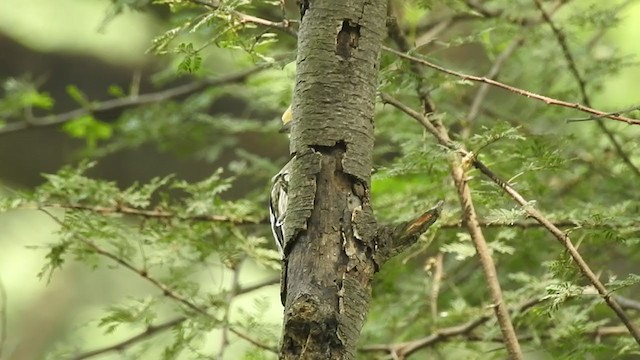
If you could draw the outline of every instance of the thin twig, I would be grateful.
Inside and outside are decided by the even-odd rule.
[[[535,5],[541,13],[543,18],[551,29],[561,49],[566,62],[571,74],[578,84],[582,100],[586,106],[591,107],[591,102],[586,90],[587,84],[585,79],[581,76],[574,58],[567,43],[566,36],[555,23],[549,14],[544,8],[540,0],[533,0]],[[609,118],[612,116],[620,116],[620,113],[603,113],[594,118],[599,127],[605,134],[615,149],[618,154],[631,171],[640,177],[640,169],[635,166],[613,134],[607,127],[602,120],[604,118]]]
[[[543,227],[543,225],[537,222],[531,221],[498,222],[487,221],[479,220],[479,225],[484,228],[496,228],[511,227],[524,229],[537,228]],[[566,220],[559,220],[553,222],[556,227],[566,227],[578,229],[578,228],[589,229],[597,229],[601,228],[606,229],[616,227],[616,224],[591,224],[586,221],[582,224],[580,221]],[[460,228],[464,226],[462,221],[457,221],[453,222],[444,222],[438,224],[438,228],[445,229]]]
[[[229,343],[229,319],[231,308],[231,304],[234,298],[237,294],[239,288],[239,284],[240,272],[241,263],[235,265],[232,269],[233,273],[231,286],[229,291],[226,297],[226,303],[223,309],[224,313],[222,321],[223,326],[222,331],[221,337],[220,348],[218,354],[218,359],[223,359],[224,354]]]
[[[432,283],[430,297],[430,301],[431,315],[435,325],[438,313],[438,301],[440,289],[441,284],[444,273],[443,268],[444,257],[444,253],[440,252],[433,258],[433,270]]]
[[[464,337],[465,341],[503,342],[503,338],[492,338],[488,339],[474,333],[474,330],[486,323],[492,318],[487,314],[479,317],[464,324],[441,329],[423,338],[401,343],[368,345],[359,349],[362,352],[388,352],[402,355],[404,358],[426,347],[431,347],[455,337]],[[583,334],[597,339],[603,337],[629,335],[629,330],[623,326],[603,326],[591,331],[586,332]],[[530,308],[544,301],[543,297],[527,301],[516,310],[518,314],[522,314]],[[546,337],[544,335],[536,337],[526,336],[519,337],[519,341],[529,341]]]
[[[379,352],[381,351],[398,354],[403,359],[425,347],[433,346],[450,338],[461,336],[470,336],[473,331],[494,317],[488,313],[475,319],[463,324],[440,329],[429,335],[423,338],[401,343],[372,345],[366,346],[360,349],[361,352]],[[518,314],[523,313],[532,307],[544,301],[542,298],[535,298],[525,302],[514,311]]]
[[[231,223],[236,225],[253,224],[259,223],[260,221],[244,219],[237,219],[222,215],[216,215],[212,214],[204,215],[196,215],[186,216],[171,212],[160,210],[152,210],[138,209],[125,206],[109,207],[78,204],[54,204],[33,205],[29,204],[19,207],[23,209],[55,208],[73,210],[83,210],[98,213],[103,215],[118,214],[144,217],[145,218],[168,219],[176,218],[181,220],[211,222],[218,222]]]
[[[390,104],[416,120],[433,134],[441,145],[462,154],[464,158],[488,177],[517,202],[521,205],[529,217],[533,218],[537,221],[556,237],[568,252],[583,275],[596,289],[608,305],[625,325],[638,344],[640,344],[640,332],[627,316],[624,311],[616,301],[584,260],[571,241],[569,237],[538,211],[511,186],[501,179],[472,154],[463,149],[456,147],[454,143],[443,137],[427,118],[387,94],[380,94],[383,101]]]
[[[607,115],[607,113],[578,103],[573,103],[564,101],[541,95],[525,90],[499,82],[485,77],[481,77],[467,74],[456,71],[437,65],[426,60],[402,53],[391,48],[383,46],[383,50],[408,60],[431,68],[441,72],[461,78],[461,79],[475,82],[484,83],[501,88],[522,96],[544,102],[549,105],[564,107],[569,108],[596,115],[605,115],[606,118],[634,125],[640,125],[640,120],[625,117],[617,115]]]
[[[88,107],[79,108],[65,113],[31,118],[27,120],[15,122],[9,122],[0,128],[0,135],[28,129],[32,127],[45,127],[58,125],[87,114],[144,105],[163,101],[193,93],[210,86],[218,86],[235,83],[243,81],[248,77],[267,68],[270,65],[260,65],[249,69],[241,71],[235,74],[224,76],[214,79],[205,79],[157,92],[114,99],[101,102],[93,103]]]
[[[116,351],[120,351],[125,349],[147,339],[152,336],[178,325],[187,320],[187,317],[179,317],[157,325],[150,325],[141,333],[130,338],[109,346],[103,348],[85,352],[77,355],[69,360],[82,360],[109,352]],[[280,281],[276,277],[275,281],[272,279],[247,287],[237,287],[236,295],[245,294],[256,290],[266,286],[272,285]]]
[[[628,329],[623,326],[601,326],[592,331],[583,332],[583,335],[592,338],[597,341],[604,337],[625,336],[629,335]],[[465,336],[465,341],[492,342],[501,343],[502,339],[497,337],[491,338],[485,338],[477,334],[470,334]],[[519,340],[523,342],[528,341],[532,341],[540,339],[551,339],[552,335],[547,333],[543,334],[529,335],[519,337]]]
[[[80,241],[98,254],[110,259],[117,263],[121,266],[137,274],[162,291],[164,296],[172,299],[198,314],[211,318],[217,321],[219,321],[205,309],[188,300],[160,281],[151,276],[145,269],[139,269],[130,263],[87,239],[80,239]],[[239,337],[260,348],[275,353],[276,349],[260,342],[237,330],[230,328],[230,331]],[[61,226],[67,228],[66,224],[44,208],[39,209],[46,214]]]
[[[466,118],[467,123],[461,134],[462,138],[467,138],[470,136],[471,126],[479,114],[482,106],[490,88],[489,84],[482,84],[477,91],[474,97]],[[485,76],[486,78],[495,79],[499,73],[508,58],[524,43],[525,37],[523,36],[519,36],[514,39],[511,42],[497,57],[492,67]]]
[[[622,308],[628,309],[632,309],[636,311],[640,311],[640,301],[639,301],[621,296],[617,295],[614,295],[614,297],[618,302]]]
[[[640,110],[640,105],[635,105],[631,107],[630,107],[620,110],[609,112],[603,115],[597,116],[578,117],[565,119],[567,123],[576,122],[590,121],[600,119],[607,116],[608,115],[618,115],[626,113],[637,110]]]
[[[268,286],[275,285],[280,283],[280,281],[279,277],[277,277],[273,278],[267,279],[256,284],[250,286],[240,287],[236,292],[236,296],[237,296],[252,292],[261,288]]]
[[[121,351],[162,332],[177,326],[187,320],[186,316],[173,319],[157,325],[150,325],[142,332],[127,339],[109,346],[79,354],[69,359],[70,360],[81,360],[93,357],[110,352],[117,351]]]

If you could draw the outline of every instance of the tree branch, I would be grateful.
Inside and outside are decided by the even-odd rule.
[[[483,270],[488,288],[495,305],[494,309],[508,353],[512,359],[522,359],[523,357],[513,325],[510,320],[508,311],[503,301],[502,291],[499,283],[495,266],[482,231],[480,227],[468,184],[466,178],[463,162],[458,154],[453,154],[449,159],[452,177],[455,183],[464,217],[463,221],[471,237]],[[409,65],[419,79],[416,91],[424,109],[424,113],[428,116],[435,111],[435,107],[424,85],[424,77],[423,70],[418,63],[413,62]],[[409,43],[404,33],[397,29],[389,28],[390,37],[394,40],[401,50],[408,51]],[[447,130],[440,120],[435,120],[435,127],[430,123],[433,134],[438,134],[445,142],[451,142]],[[496,74],[499,67],[494,67]],[[482,97],[482,88],[479,96]]]
[[[537,228],[543,227],[543,225],[537,222],[531,221],[500,222],[488,222],[483,220],[479,220],[479,225],[484,228],[495,228],[512,227],[524,229]],[[555,226],[559,227],[582,228],[587,228],[591,229],[598,228],[612,228],[616,225],[608,224],[583,224],[578,221],[566,220],[558,220],[553,222]],[[438,227],[442,229],[460,228],[464,225],[461,220],[454,222],[445,222],[447,223],[439,222]]]
[[[376,235],[376,242],[378,246],[377,252],[375,254],[376,262],[380,267],[389,259],[402,252],[415,243],[419,238],[430,226],[434,224],[441,214],[442,205],[445,203],[441,200],[433,207],[415,219],[398,225],[388,226],[380,226]]]
[[[467,160],[459,155],[467,152],[462,149],[456,149],[460,152],[452,155],[449,160],[452,175],[464,214],[464,223],[473,241],[479,259],[482,266],[492,299],[496,316],[502,332],[509,355],[514,359],[523,359],[522,354],[513,325],[509,317],[508,311],[504,302],[494,263],[484,236],[480,227],[464,168]],[[455,149],[454,143],[450,140],[446,130],[441,123],[437,122],[438,127],[434,126],[427,117],[422,116],[383,92],[381,96],[383,102],[391,104],[403,111],[409,111],[412,115],[417,115],[416,119],[444,146],[450,149]]]
[[[585,332],[583,335],[593,338],[596,341],[604,337],[625,336],[629,335],[628,329],[623,326],[601,326],[592,331]],[[494,342],[502,342],[502,338],[493,338],[487,339],[482,337],[475,334],[470,334],[464,338],[467,341]],[[520,341],[533,341],[539,339],[550,339],[552,335],[548,334],[538,334],[534,335],[528,335],[520,337],[519,338]]]
[[[194,93],[209,86],[218,86],[241,82],[250,76],[267,68],[270,65],[261,65],[229,75],[214,79],[205,79],[157,92],[140,95],[136,95],[99,102],[93,103],[88,107],[79,108],[65,113],[32,118],[21,121],[8,123],[0,128],[0,135],[26,130],[32,127],[45,127],[58,125],[74,119],[84,115],[107,111],[111,110],[122,109],[159,102]]]
[[[365,346],[359,350],[362,352],[379,352],[383,351],[398,355],[399,358],[404,358],[426,347],[434,346],[438,343],[445,341],[453,337],[464,336],[471,336],[473,331],[493,318],[492,314],[488,313],[475,319],[463,324],[440,329],[429,335],[423,338],[401,343],[391,344],[382,344]],[[536,298],[528,301],[519,306],[514,312],[522,313],[545,300],[540,298]]]
[[[391,48],[383,46],[383,50],[408,60],[431,68],[441,72],[461,78],[461,79],[475,82],[484,83],[507,90],[511,92],[528,98],[532,98],[543,102],[549,105],[564,107],[578,110],[584,112],[633,125],[640,125],[640,120],[629,118],[614,114],[609,114],[606,112],[600,111],[581,104],[568,102],[541,95],[509,85],[484,77],[475,76],[448,69],[430,62],[426,60],[402,53]]]
[[[485,276],[487,285],[493,301],[495,314],[497,318],[507,350],[511,359],[523,359],[523,357],[515,330],[510,318],[506,303],[504,301],[498,276],[492,256],[481,228],[479,224],[478,219],[467,178],[465,166],[465,160],[457,154],[450,156],[450,164],[452,176],[456,187],[464,215],[463,223],[465,224],[473,242]],[[443,136],[448,137],[446,131],[442,126],[440,131]]]
[[[142,332],[134,336],[122,341],[109,346],[94,350],[85,352],[72,357],[68,360],[81,360],[97,356],[106,353],[114,351],[120,351],[147,339],[164,331],[177,326],[187,320],[186,316],[173,319],[157,325],[150,325]]]
[[[267,279],[254,285],[237,288],[236,295],[237,296],[249,293],[255,291],[264,287],[279,284],[280,280],[277,276],[273,278]]]
[[[477,328],[485,324],[492,318],[491,314],[485,314],[464,324],[443,328],[435,331],[431,334],[420,339],[400,343],[368,345],[358,349],[362,352],[387,352],[406,357],[426,347],[431,347],[455,337],[463,337],[467,340],[474,341],[480,341],[503,342],[503,338],[486,339],[473,333]],[[584,334],[596,338],[611,336],[621,336],[629,334],[629,330],[623,326],[603,326]],[[545,298],[533,298],[520,305],[517,309],[513,310],[514,313],[521,314],[525,312],[529,309],[545,301]],[[521,336],[518,341],[529,341],[535,339],[530,336]]]
[[[49,204],[26,204],[18,207],[18,209],[38,210],[42,207],[47,208],[74,210],[84,210],[106,215],[111,214],[119,214],[131,216],[138,216],[146,218],[167,219],[176,219],[184,221],[196,221],[217,223],[222,222],[238,225],[269,224],[268,218],[254,219],[236,219],[222,215],[208,214],[189,216],[183,216],[173,212],[158,210],[149,210],[132,208],[123,206],[115,207],[107,207],[78,204],[61,204],[51,203]],[[577,229],[608,229],[626,225],[622,223],[592,223],[593,219],[578,219],[574,220],[564,219],[559,219],[551,222],[557,227],[567,227]],[[495,222],[479,219],[479,225],[483,228],[500,228],[511,227],[525,229],[537,228],[544,227],[539,222],[531,221]],[[447,222],[438,222],[438,228],[443,229],[453,229],[462,228],[464,225],[461,220],[450,220]],[[265,286],[275,284],[280,280],[275,278],[265,281]],[[405,223],[392,227],[405,226]],[[427,214],[429,210],[424,214],[421,217]]]
[[[167,219],[175,219],[192,221],[213,222],[218,222],[229,223],[237,225],[254,224],[261,223],[258,220],[236,219],[223,215],[217,215],[211,214],[186,216],[167,211],[159,210],[150,210],[140,209],[124,206],[111,207],[97,206],[78,204],[55,204],[50,204],[22,206],[19,208],[26,209],[54,208],[72,210],[83,210],[98,213],[103,215],[116,214],[138,216],[146,218]],[[261,222],[266,222],[266,219]]]

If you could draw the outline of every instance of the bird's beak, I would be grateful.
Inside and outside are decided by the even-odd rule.
[[[291,122],[286,122],[288,123],[284,123],[279,131],[281,133],[289,133],[291,129]]]

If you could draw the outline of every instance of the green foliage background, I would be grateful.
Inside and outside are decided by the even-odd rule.
[[[151,63],[147,77],[153,88],[146,92],[116,84],[105,87],[102,99],[93,99],[80,87],[68,83],[65,95],[42,92],[39,74],[12,74],[4,79],[0,106],[0,136],[12,137],[11,126],[31,121],[36,128],[55,117],[59,97],[72,98],[79,113],[55,125],[67,136],[82,141],[75,157],[55,173],[43,174],[43,184],[33,189],[5,184],[0,201],[0,274],[7,296],[5,357],[17,352],[29,337],[40,358],[65,359],[120,342],[169,321],[177,324],[102,358],[194,359],[199,358],[251,359],[276,358],[267,348],[277,348],[281,315],[278,286],[279,262],[267,224],[266,195],[270,178],[287,159],[286,140],[278,133],[278,116],[290,102],[295,75],[295,5],[276,1],[230,1],[146,0],[80,1],[64,0],[50,9],[67,8],[81,23],[40,21],[43,2],[27,1],[12,14],[9,1],[0,10],[12,23],[0,30],[31,47],[47,51],[85,52],[110,62],[133,67]],[[466,117],[479,85],[426,69],[428,87],[439,117],[451,129],[454,140],[466,146],[569,234],[608,288],[630,299],[640,297],[637,285],[640,235],[639,175],[626,165],[594,121],[566,122],[583,114],[490,88],[478,118],[471,122]],[[361,347],[415,340],[488,314],[491,304],[469,235],[459,226],[461,210],[449,173],[448,154],[415,122],[389,106],[379,105],[376,120],[376,143],[373,188],[374,208],[380,222],[407,221],[444,198],[444,215],[415,246],[386,265],[375,279],[372,304]],[[467,174],[486,235],[528,359],[633,358],[640,350],[628,335],[594,336],[598,328],[619,326],[619,322],[583,279],[559,244],[481,174],[471,169]],[[524,42],[500,69],[499,81],[551,97],[581,103],[578,86],[547,23],[523,27],[521,20],[540,18],[532,1],[486,1],[481,6],[498,14],[485,16],[469,1],[413,1],[403,1],[396,19],[407,31],[409,41],[419,44],[413,51],[445,67],[483,76],[514,39],[522,35]],[[637,89],[640,73],[637,62],[640,7],[636,2],[565,1],[553,17],[566,36],[594,107],[611,112],[640,105]],[[105,158],[151,145],[160,154],[198,160],[207,166],[208,177],[189,182],[173,174],[125,185],[91,174]],[[413,358],[505,358],[498,325],[491,318],[471,332],[447,338],[414,354]],[[380,88],[418,110],[417,79],[407,62],[385,52],[381,58]],[[639,127],[604,120],[633,164],[640,168]],[[103,118],[104,101],[132,100],[115,119]],[[423,34],[448,17],[461,19],[426,43]],[[266,27],[246,19],[247,13],[280,24],[285,15],[291,28]],[[179,96],[159,96],[188,84],[201,84]],[[47,26],[47,35],[16,30],[32,28],[37,21]],[[362,358],[384,358],[384,352],[361,352]],[[523,312],[518,307],[534,299],[543,299]],[[221,103],[238,104],[232,111],[219,110]],[[153,94],[151,101],[142,103],[136,95]],[[637,322],[639,308],[629,308],[629,315]],[[436,268],[441,258],[443,278],[438,279]],[[229,79],[254,67],[252,74]],[[624,115],[639,119],[638,109]]]

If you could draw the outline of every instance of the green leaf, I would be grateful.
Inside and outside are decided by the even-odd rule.
[[[37,108],[48,110],[52,108],[54,104],[54,101],[49,94],[45,93],[41,93],[36,91],[32,91],[25,94],[22,100],[24,106],[31,106]]]
[[[91,103],[90,102],[86,96],[77,86],[73,85],[67,85],[66,90],[68,95],[79,104],[84,107],[86,108],[90,108],[91,107]]]
[[[109,139],[112,135],[113,130],[111,125],[96,119],[91,115],[85,115],[68,122],[64,124],[63,129],[69,136],[76,138],[85,139],[88,147],[91,148],[95,148],[99,140],[104,140]]]
[[[115,97],[122,97],[126,96],[125,92],[124,91],[120,86],[116,85],[110,85],[107,92],[111,95]]]
[[[65,261],[65,256],[67,253],[71,244],[68,242],[65,241],[49,246],[49,253],[45,256],[46,262],[44,266],[37,276],[41,279],[46,275],[48,284],[51,281],[54,271],[61,268]]]
[[[619,280],[612,278],[606,285],[610,293],[628,287],[633,286],[640,283],[640,275],[634,274],[629,274],[625,279]]]
[[[440,247],[440,251],[447,253],[451,253],[456,255],[455,258],[458,262],[474,256],[476,254],[476,250],[471,241],[471,238],[468,233],[457,233],[458,240],[460,241],[449,244],[445,244]]]

